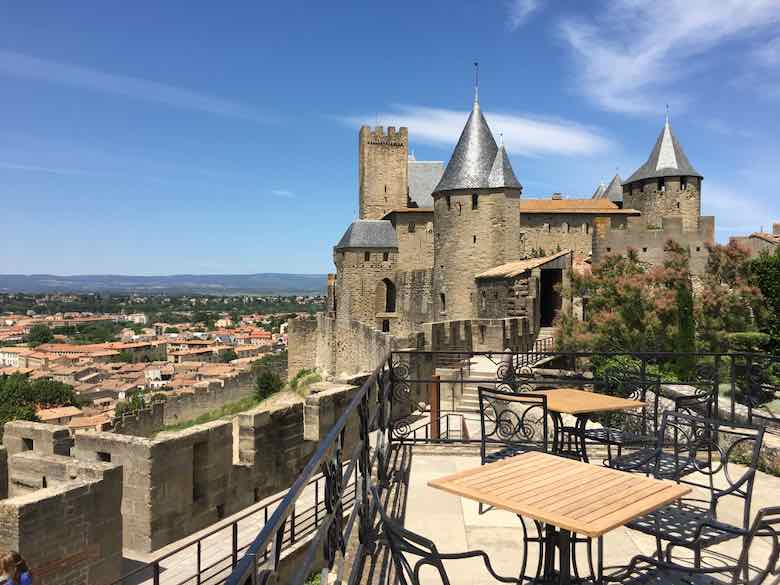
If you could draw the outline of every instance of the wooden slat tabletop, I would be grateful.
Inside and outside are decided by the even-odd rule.
[[[553,390],[536,391],[532,394],[544,394],[547,398],[547,406],[550,411],[575,415],[600,412],[628,410],[645,406],[644,402],[570,388],[558,388]]]
[[[638,517],[668,504],[690,492],[691,487],[559,457],[546,453],[530,452],[430,481],[429,486],[502,509],[589,537],[597,537]]]

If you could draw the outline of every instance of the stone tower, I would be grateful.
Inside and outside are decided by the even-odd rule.
[[[434,208],[434,321],[468,319],[475,317],[476,295],[475,275],[488,269],[521,258],[518,199],[523,188],[515,177],[504,146],[497,145],[475,98],[472,111],[441,179],[433,192]]]
[[[389,211],[407,207],[408,181],[408,130],[404,126],[397,131],[394,127],[388,127],[386,135],[382,127],[378,127],[373,130],[367,126],[362,126],[359,135],[359,200],[360,206],[359,219],[380,219]]]
[[[667,115],[664,126],[647,161],[623,183],[623,199],[625,208],[632,208],[641,211],[649,226],[661,226],[662,218],[671,217],[682,218],[683,231],[694,231],[698,229],[701,215],[701,182],[703,177],[693,168],[673,132]]]

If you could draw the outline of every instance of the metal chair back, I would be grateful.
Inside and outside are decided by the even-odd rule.
[[[677,412],[663,412],[652,475],[660,479],[668,479],[705,489],[709,496],[709,507],[712,514],[717,517],[717,505],[723,497],[741,498],[744,502],[743,529],[748,527],[754,481],[764,434],[764,428],[751,425],[738,425]],[[735,469],[735,465],[744,465],[746,469],[742,471]]]
[[[485,387],[478,387],[481,434],[481,452],[482,462],[485,463],[489,449],[497,449],[508,456],[527,451],[548,451],[549,441],[549,433],[553,427],[548,422],[548,412],[546,395],[540,394],[507,392]]]
[[[597,391],[610,395],[644,403],[643,407],[635,409],[598,415],[592,418],[602,423],[604,427],[613,428],[642,437],[655,437],[659,428],[659,401],[661,393],[661,376],[639,371],[630,371],[613,369],[607,371],[597,385]]]

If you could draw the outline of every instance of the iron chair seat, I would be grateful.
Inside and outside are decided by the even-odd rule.
[[[703,460],[697,460],[695,464],[687,462],[685,458],[666,452],[658,454],[656,448],[644,447],[628,453],[613,457],[606,462],[608,466],[622,471],[652,474],[657,470],[658,475],[665,477],[683,477],[698,470],[705,469],[709,464]]]
[[[628,527],[643,533],[659,537],[673,546],[689,546],[695,543],[703,547],[711,546],[724,542],[741,535],[741,528],[718,521],[711,514],[707,503],[695,500],[683,499],[640,517],[628,523]]]
[[[645,435],[632,431],[628,431],[615,428],[588,428],[583,433],[586,439],[596,442],[615,446],[652,445],[655,443],[655,436],[651,435]]]
[[[483,459],[483,464],[489,463],[505,459],[528,451],[530,449],[524,448],[518,448],[507,446],[496,451],[490,452],[486,452]]]
[[[711,530],[729,532],[731,538],[742,537],[743,543],[739,557],[733,562],[720,562],[707,567],[695,567],[685,566],[642,555],[634,557],[628,565],[604,576],[604,583],[619,583],[626,585],[759,585],[765,581],[768,576],[780,574],[778,559],[780,555],[780,507],[770,507],[759,510],[749,530],[726,526],[710,519],[702,527],[702,535]],[[751,554],[751,549],[756,539],[761,539],[769,545],[769,554],[756,563],[755,553]]]
[[[372,497],[380,514],[380,520],[378,528],[380,532],[380,541],[388,545],[395,569],[397,581],[402,585],[421,585],[420,574],[425,567],[435,570],[438,574],[442,585],[450,585],[450,579],[446,571],[443,561],[481,558],[487,571],[494,580],[503,583],[520,584],[524,577],[506,577],[497,574],[493,568],[489,556],[483,550],[476,550],[459,553],[443,553],[438,550],[434,542],[418,534],[408,530],[389,517],[381,502],[380,494],[376,486],[371,486]]]

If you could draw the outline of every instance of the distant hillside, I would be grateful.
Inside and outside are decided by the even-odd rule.
[[[158,276],[98,275],[76,275],[68,276],[46,275],[0,275],[0,292],[15,292],[38,293],[65,292],[81,293],[96,292],[137,293],[199,294],[324,294],[326,283],[326,275],[303,274],[261,273],[241,275],[180,275]]]

